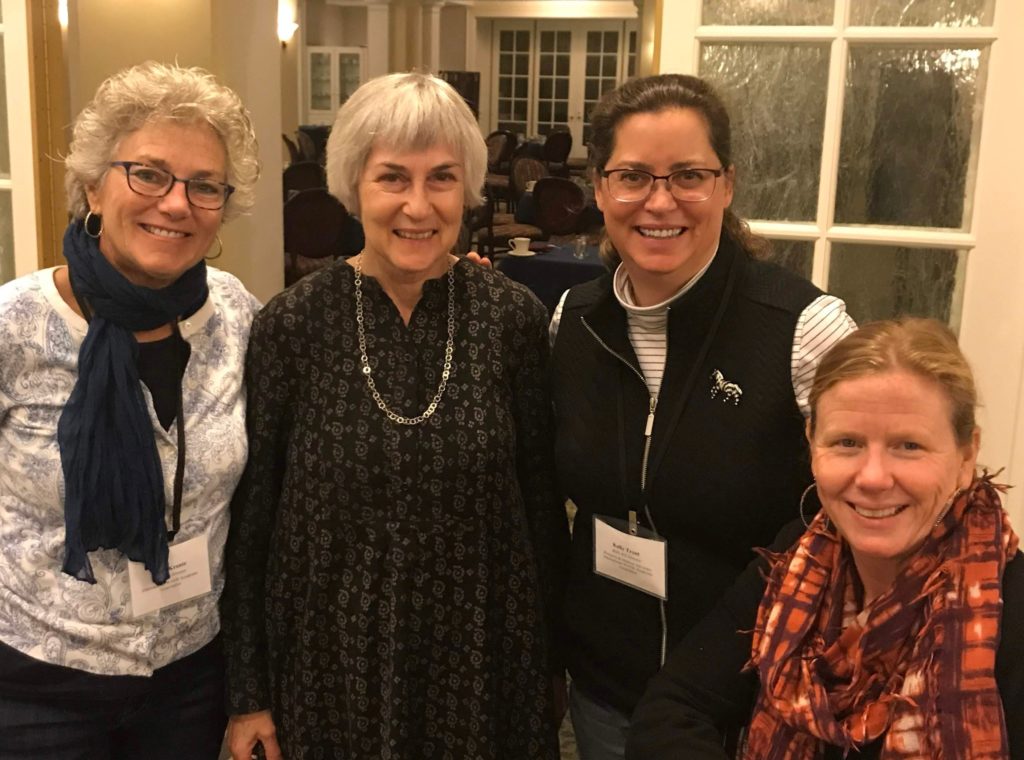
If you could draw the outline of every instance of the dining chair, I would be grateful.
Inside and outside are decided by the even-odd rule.
[[[495,200],[489,196],[482,205],[467,212],[464,218],[464,225],[470,245],[475,242],[479,255],[491,257],[500,250],[508,250],[508,239],[515,237],[528,237],[535,240],[546,239],[543,230],[537,226],[513,221],[499,223],[495,222]]]
[[[526,190],[527,184],[549,175],[549,171],[543,162],[537,159],[525,156],[520,156],[512,160],[509,178],[509,192],[510,208],[514,211],[515,204]]]
[[[334,259],[347,257],[357,253],[363,248],[364,240],[361,224],[349,215],[342,204],[324,188],[314,188],[298,192],[284,204],[285,286],[291,285],[303,276],[329,265]]]
[[[543,148],[544,160],[552,176],[569,177],[567,162],[572,149],[573,141],[570,131],[552,131],[546,137]]]
[[[283,194],[286,201],[299,192],[306,190],[318,188],[326,188],[326,178],[324,169],[319,163],[308,161],[301,161],[291,164],[284,169],[282,178],[283,184]]]
[[[535,209],[535,223],[548,235],[568,235],[578,231],[580,219],[586,205],[586,197],[582,188],[571,180],[559,177],[545,177],[538,180],[533,190],[533,201]]]
[[[285,134],[282,132],[282,139],[285,145],[289,155],[289,165],[299,162],[301,159],[301,154],[295,142]]]

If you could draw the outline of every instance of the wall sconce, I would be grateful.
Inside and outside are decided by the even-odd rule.
[[[298,28],[298,24],[295,21],[295,10],[294,3],[289,0],[279,0],[277,26],[277,33],[283,49],[292,38],[295,32]]]
[[[58,18],[59,24],[62,30],[67,30],[69,21],[68,8],[68,0],[58,0]]]

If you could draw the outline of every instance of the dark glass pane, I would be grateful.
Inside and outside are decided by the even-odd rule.
[[[964,27],[992,24],[995,0],[916,0],[912,2],[894,2],[890,0],[858,0],[851,4],[850,23],[854,25],[887,26],[941,26]],[[1004,2],[1014,2],[1017,0],[1004,0]]]
[[[512,119],[512,101],[507,99],[499,99],[498,105],[499,119]]]
[[[828,291],[846,301],[848,311],[858,323],[907,315],[936,318],[956,328],[959,323],[961,305],[958,300],[957,274],[964,252],[938,249],[921,249],[879,245],[833,244],[830,262]]]
[[[561,31],[557,35],[557,51],[564,53],[569,53],[571,50],[571,32]]]
[[[529,80],[523,76],[515,79],[515,95],[520,98],[526,98],[528,94],[528,86]]]
[[[824,25],[833,23],[833,10],[834,0],[773,0],[769,2],[751,2],[751,0],[703,0],[702,24],[739,25]],[[854,7],[863,0],[852,0]],[[893,0],[882,0],[889,3]]]
[[[601,51],[601,33],[592,31],[587,33],[587,38],[586,49],[588,53],[596,53]]]
[[[540,76],[551,76],[553,73],[553,55],[545,54],[540,56],[539,60],[540,62]]]
[[[616,73],[617,59],[615,56],[604,56],[602,62],[602,74],[606,77],[615,77]]]
[[[772,255],[770,260],[800,275],[810,281],[812,274],[814,243],[810,241],[772,240]]]
[[[524,101],[516,101],[514,104],[514,117],[516,120],[525,122],[527,118],[527,103]]]
[[[586,76],[600,76],[600,56],[587,56],[586,61]]]
[[[542,31],[540,34],[540,44],[539,48],[542,53],[553,52],[555,48],[555,37],[554,32],[548,31]]]
[[[512,73],[512,55],[499,55],[499,74],[508,75]]]
[[[609,53],[618,53],[618,32],[610,31],[604,32],[604,52]]]
[[[557,57],[556,66],[556,74],[560,76],[569,76],[570,61],[569,56],[561,55]]]
[[[585,79],[585,98],[589,100],[595,100],[600,96],[599,85],[599,80],[591,78]]]
[[[516,54],[515,74],[523,76],[528,75],[529,58],[528,54]]]
[[[888,224],[965,229],[969,226],[968,173],[988,54],[977,49],[860,46],[851,48],[845,94],[835,221],[843,223]]]
[[[567,102],[557,101],[555,103],[555,121],[562,122],[566,122],[568,119],[568,106]]]
[[[500,32],[499,50],[504,51],[508,51],[513,49],[513,43],[514,39],[512,31],[503,31]]]
[[[549,78],[542,78],[538,80],[539,92],[539,97],[543,99],[550,99],[552,96],[552,80]]]
[[[555,97],[562,99],[568,98],[569,92],[569,80],[565,78],[558,78],[555,83]]]
[[[537,103],[538,111],[538,122],[547,122],[551,121],[552,110],[550,101],[541,101]]]
[[[815,220],[817,208],[830,47],[825,44],[760,43],[756,44],[716,44],[703,46],[700,73],[714,83],[725,100],[732,120],[732,160],[737,169],[734,208],[741,217],[777,220]]]
[[[516,49],[519,51],[525,51],[530,49],[530,32],[526,30],[516,31]]]
[[[508,77],[499,77],[499,96],[506,98],[512,96],[512,80]]]

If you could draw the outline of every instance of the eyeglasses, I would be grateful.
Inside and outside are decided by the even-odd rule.
[[[665,180],[668,188],[673,197],[683,202],[701,202],[707,200],[714,193],[717,178],[724,174],[725,169],[691,168],[683,169],[667,175],[656,175],[643,170],[627,168],[600,172],[607,181],[609,194],[617,201],[629,203],[645,201],[653,192],[656,181]]]
[[[164,170],[137,162],[129,161],[110,162],[110,166],[118,166],[124,168],[129,188],[136,193],[148,197],[162,197],[168,194],[176,182],[180,182],[185,186],[186,196],[190,204],[198,208],[209,210],[221,210],[235,189],[232,185],[204,178],[182,179]]]

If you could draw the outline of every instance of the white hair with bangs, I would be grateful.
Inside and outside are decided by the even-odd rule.
[[[429,74],[410,72],[381,76],[361,85],[339,110],[327,144],[327,176],[329,189],[353,215],[359,214],[358,185],[369,154],[375,145],[384,145],[401,152],[426,149],[441,144],[448,146],[462,163],[465,179],[465,204],[469,209],[480,205],[487,163],[487,150],[479,125],[463,98],[446,82]]]

